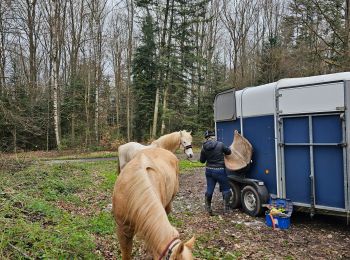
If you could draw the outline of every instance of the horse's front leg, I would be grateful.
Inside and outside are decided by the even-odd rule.
[[[117,234],[120,246],[120,248],[122,255],[122,260],[129,260],[133,258],[131,258],[133,241],[134,233],[133,228],[132,230],[129,226],[121,225],[117,227]]]

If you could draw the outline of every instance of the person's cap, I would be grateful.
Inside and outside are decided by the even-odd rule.
[[[207,138],[213,136],[215,136],[215,131],[207,130],[206,130],[204,135],[206,139]]]

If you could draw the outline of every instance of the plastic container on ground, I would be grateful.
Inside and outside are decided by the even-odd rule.
[[[266,224],[267,226],[282,229],[288,229],[290,226],[290,218],[293,211],[293,204],[291,200],[289,199],[283,199],[274,197],[270,197],[268,204],[268,209],[274,208],[278,210],[283,208],[283,216],[274,216],[270,215],[270,210],[266,211],[265,216]]]

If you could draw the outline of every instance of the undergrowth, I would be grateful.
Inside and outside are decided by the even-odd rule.
[[[111,161],[50,164],[38,161],[29,163],[14,162],[15,167],[0,168],[0,259],[105,259],[104,251],[108,249],[114,258],[120,257],[113,218],[107,206],[111,203],[112,190],[117,177],[116,173],[117,161]],[[185,170],[204,166],[200,163],[182,160],[180,164],[181,173]],[[179,228],[183,225],[182,221],[170,216],[171,223]]]
[[[64,164],[51,165],[45,164],[33,165],[26,169],[15,172],[1,171],[0,176],[2,183],[0,190],[0,259],[23,259],[27,258],[44,259],[94,259],[103,258],[97,249],[97,236],[106,241],[115,240],[114,233],[115,226],[111,213],[103,210],[109,204],[113,186],[116,179],[115,170],[116,162],[102,162],[104,163]]]

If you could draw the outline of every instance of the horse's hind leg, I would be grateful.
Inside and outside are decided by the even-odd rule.
[[[126,226],[119,226],[117,230],[117,234],[120,246],[120,248],[122,255],[122,260],[129,260],[133,258],[131,258],[133,239],[134,233],[132,229],[130,227]]]

